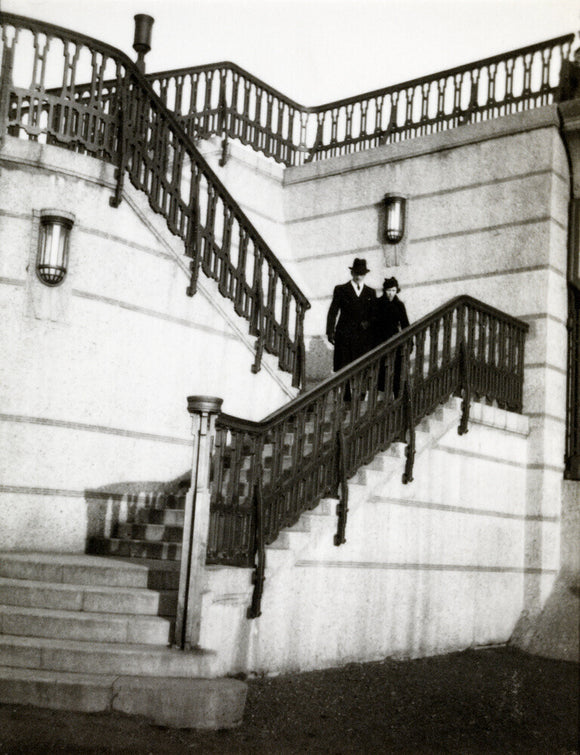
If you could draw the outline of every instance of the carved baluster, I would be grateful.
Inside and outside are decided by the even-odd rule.
[[[407,484],[413,481],[413,471],[415,452],[415,430],[414,407],[414,392],[409,367],[409,345],[405,343],[402,347],[403,358],[402,373],[403,385],[403,401],[406,432],[408,433],[407,444],[405,451],[406,459],[405,468],[402,477],[403,484]]]
[[[9,114],[10,96],[13,85],[12,76],[15,45],[17,40],[17,31],[11,43],[9,43],[5,26],[2,29],[2,55],[0,71],[0,149],[2,145],[8,131],[9,121]]]
[[[247,254],[249,239],[247,230],[240,225],[239,230],[238,255],[238,261],[235,278],[236,283],[234,301],[234,307],[237,314],[241,316],[247,314],[245,293],[246,285],[246,272]]]
[[[294,360],[292,386],[298,388],[305,385],[305,358],[304,335],[304,324],[305,308],[302,303],[297,301],[296,304],[296,314]]]

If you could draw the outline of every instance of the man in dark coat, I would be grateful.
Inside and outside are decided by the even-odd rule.
[[[329,342],[334,345],[334,370],[337,371],[373,348],[373,323],[375,311],[376,294],[374,289],[363,284],[364,276],[369,272],[365,259],[355,258],[353,264],[350,268],[352,281],[335,287],[332,301],[327,318],[326,332]]]

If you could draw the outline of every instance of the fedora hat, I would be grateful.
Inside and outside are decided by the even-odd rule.
[[[366,274],[370,271],[368,270],[366,260],[361,258],[355,258],[352,265],[349,269],[350,269],[353,275],[364,275]]]
[[[399,293],[401,289],[400,288],[397,280],[394,276],[389,278],[385,278],[385,279],[383,283],[383,291],[385,291],[390,288],[395,288],[397,289],[397,293]]]

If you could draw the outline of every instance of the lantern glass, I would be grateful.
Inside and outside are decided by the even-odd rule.
[[[403,238],[405,227],[405,198],[397,196],[385,195],[386,213],[386,236],[387,242],[395,244],[400,242]]]
[[[69,217],[51,214],[43,214],[41,218],[36,270],[40,280],[47,286],[57,286],[62,283],[67,273],[69,250],[69,237],[73,222]]]

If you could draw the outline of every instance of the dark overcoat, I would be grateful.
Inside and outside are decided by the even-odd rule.
[[[374,344],[373,335],[373,325],[375,312],[376,294],[374,289],[364,285],[358,297],[351,282],[335,286],[331,304],[327,318],[326,333],[328,338],[334,341],[334,371],[338,370],[361,356],[372,348]]]
[[[374,322],[374,346],[383,343],[396,335],[410,324],[404,303],[395,296],[391,302],[384,293],[376,302],[376,314]],[[378,379],[378,387],[379,391],[391,390],[396,398],[400,395],[400,390],[402,366],[402,358],[401,349],[397,348],[394,360],[394,368],[392,374],[392,381],[391,385],[386,385],[387,380],[385,360],[381,360]]]
[[[391,302],[385,294],[376,300],[376,316],[374,320],[375,344],[380,344],[396,335],[410,324],[404,303],[395,296]]]

